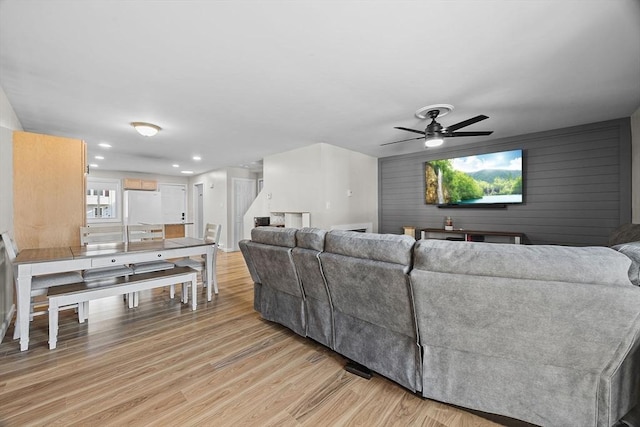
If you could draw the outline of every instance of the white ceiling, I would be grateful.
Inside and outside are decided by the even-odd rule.
[[[320,142],[328,143],[378,157],[424,150],[421,140],[381,147],[384,143],[418,136],[392,127],[397,126],[424,129],[428,123],[415,117],[414,112],[425,105],[444,103],[455,105],[455,110],[438,120],[444,127],[483,113],[491,118],[463,130],[494,130],[490,137],[450,138],[445,144],[463,144],[629,116],[640,106],[640,2],[636,0],[596,0],[338,1],[252,1],[0,0],[0,83],[25,130],[84,139],[88,146],[89,159],[102,169],[174,174],[185,168],[199,173],[228,166],[248,165],[268,155]],[[138,136],[130,125],[131,121],[149,121],[164,128],[153,138]],[[113,145],[108,151],[97,147],[100,141]],[[190,159],[194,154],[203,156],[199,163]]]

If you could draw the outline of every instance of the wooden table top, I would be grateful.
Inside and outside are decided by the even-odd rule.
[[[201,239],[186,237],[180,238],[124,243],[104,243],[92,244],[81,246],[50,248],[34,248],[21,250],[14,261],[17,264],[70,260],[81,258],[103,256],[116,254],[142,252],[157,251],[187,247],[211,245],[211,243]]]

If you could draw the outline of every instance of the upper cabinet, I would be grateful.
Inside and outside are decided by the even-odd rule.
[[[86,144],[81,140],[17,131],[13,135],[14,236],[19,249],[71,246],[80,244],[79,233],[80,227],[85,225],[86,161]]]
[[[123,188],[126,190],[145,190],[154,191],[158,189],[157,181],[153,180],[147,180],[135,178],[123,178]]]

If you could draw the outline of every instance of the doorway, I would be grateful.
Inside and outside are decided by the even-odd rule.
[[[233,194],[232,216],[233,220],[232,250],[239,250],[238,242],[244,238],[244,216],[256,197],[256,179],[232,178]]]

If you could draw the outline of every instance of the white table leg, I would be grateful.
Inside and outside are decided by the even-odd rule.
[[[197,307],[197,276],[194,272],[191,278],[192,299],[192,310],[195,311]]]
[[[182,285],[182,290],[181,299],[182,303],[188,304],[188,283],[186,282],[184,282],[180,285]]]
[[[31,280],[32,278],[30,265],[18,265],[18,277],[16,278],[17,286],[17,313],[16,318],[17,320],[16,329],[19,328],[20,348],[22,352],[28,349],[29,339],[29,324],[31,297]]]
[[[58,316],[59,312],[58,305],[57,301],[54,299],[49,301],[49,349],[55,349],[57,344],[58,322]],[[84,303],[79,303],[79,308]]]

